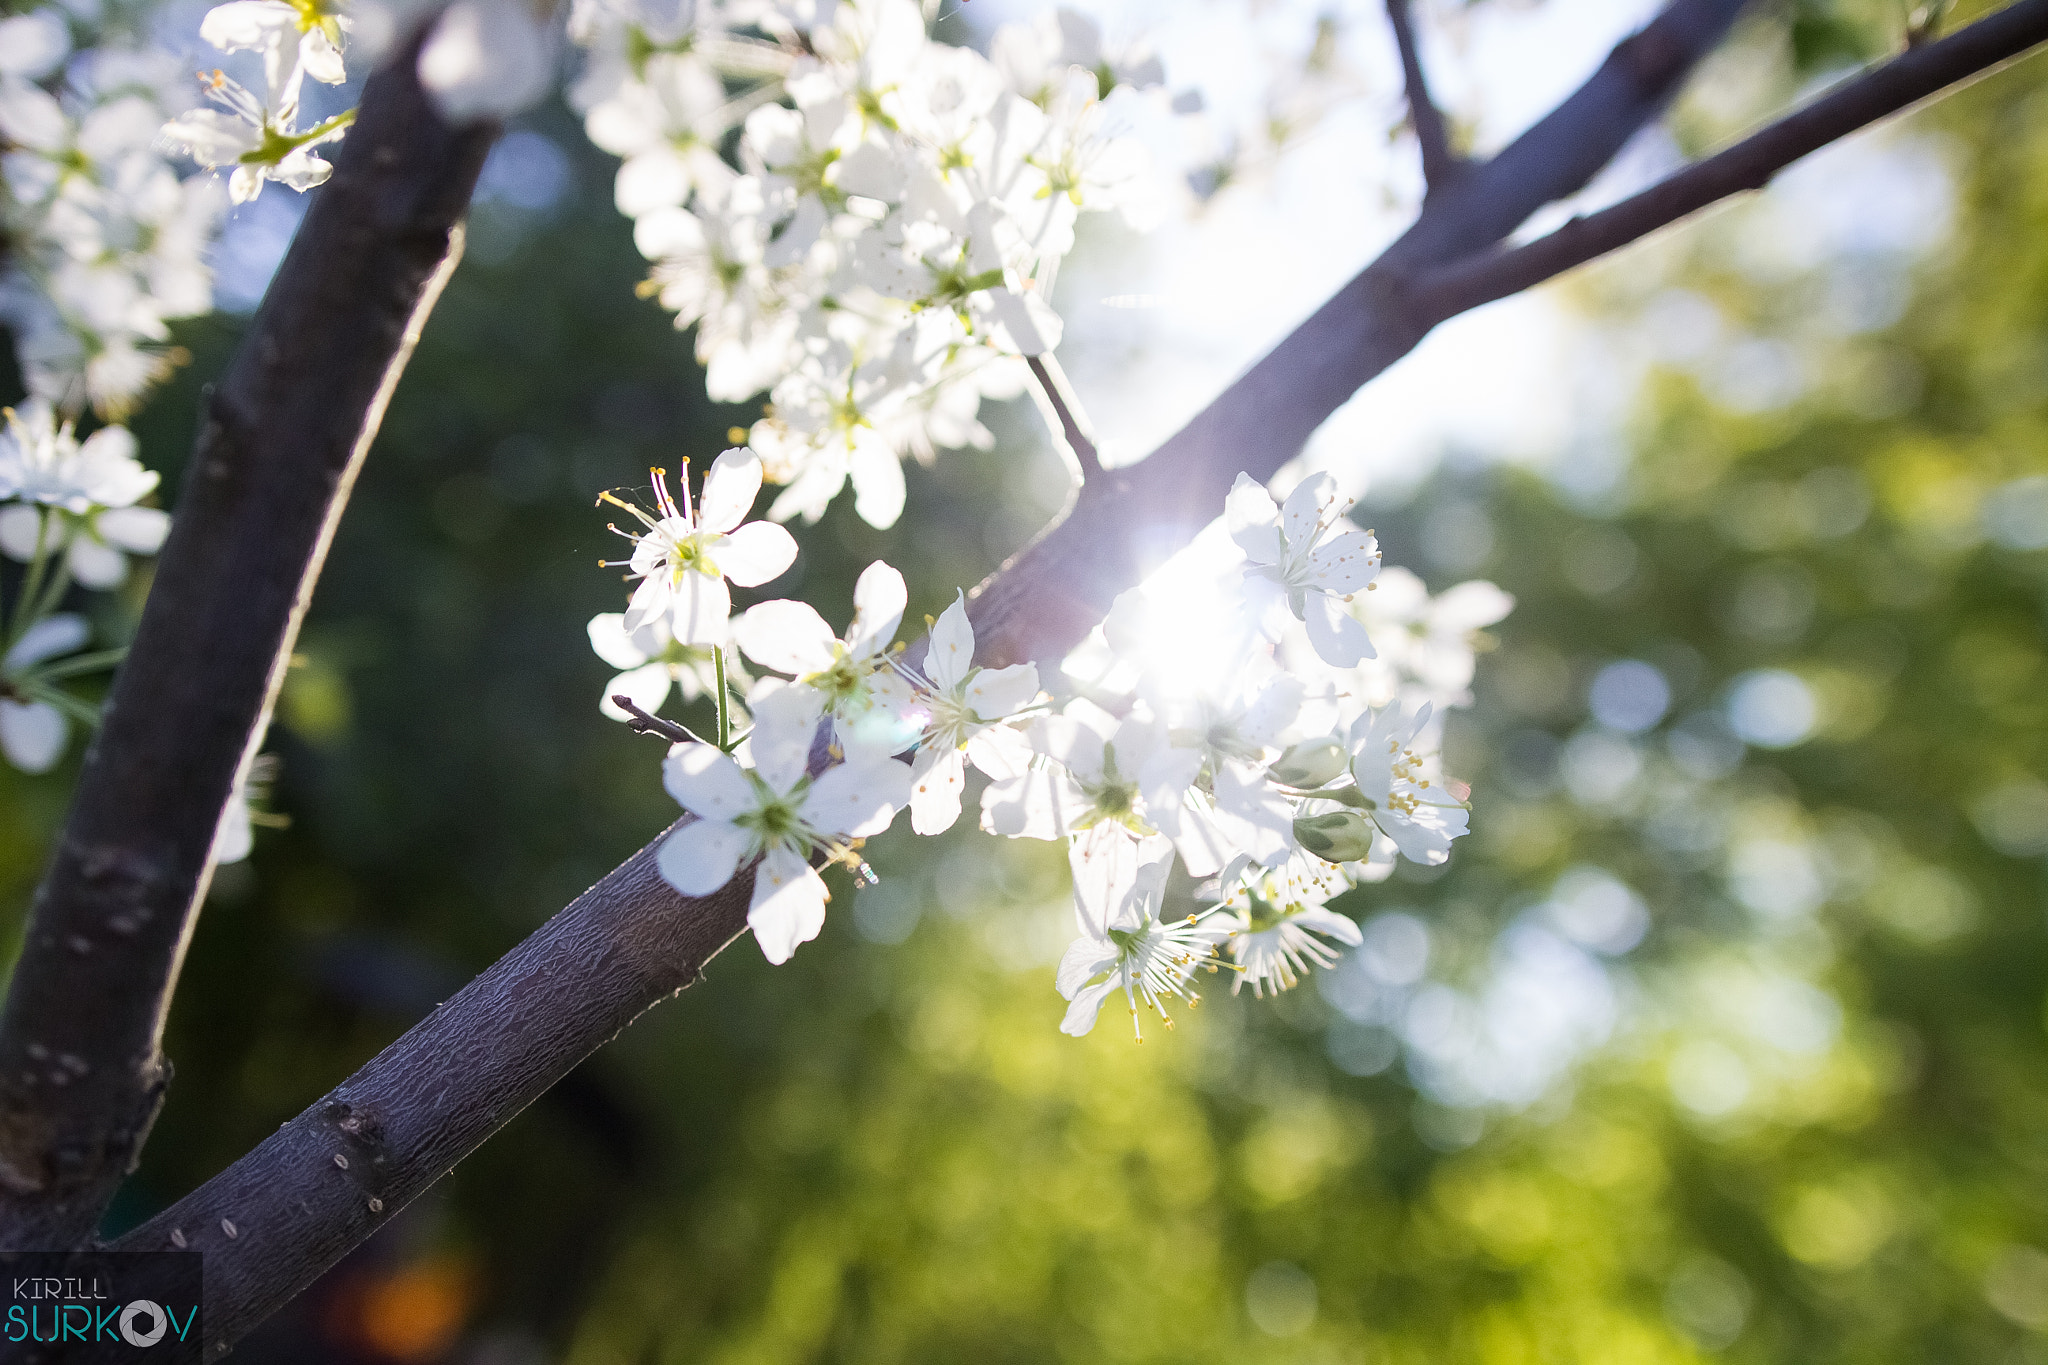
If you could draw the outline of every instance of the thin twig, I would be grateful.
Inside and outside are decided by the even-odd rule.
[[[1028,356],[1027,362],[1042,395],[1058,420],[1064,438],[1077,466],[1074,472],[1083,485],[1099,478],[1103,472],[1098,452],[1077,414],[1079,404],[1056,361],[1049,352],[1042,356]]]
[[[1432,192],[1445,185],[1464,168],[1465,162],[1451,148],[1443,114],[1430,95],[1413,28],[1409,0],[1386,0],[1386,9],[1402,62],[1406,95],[1411,124],[1418,140],[1426,184]]]
[[[611,701],[631,717],[627,723],[629,729],[636,733],[651,734],[674,743],[704,743],[704,740],[686,727],[651,714],[630,699],[626,694],[612,694]]]
[[[1648,235],[1703,208],[1742,193],[1763,188],[1783,168],[1850,133],[1880,121],[1957,84],[1978,78],[2048,39],[2048,0],[2023,0],[1938,40],[1920,46],[1841,84],[1806,107],[1637,194],[1520,247],[1455,263],[1422,277],[1409,295],[1413,308],[1430,318],[1444,318],[1519,292]]]

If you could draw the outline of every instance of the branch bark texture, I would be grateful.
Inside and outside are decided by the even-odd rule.
[[[135,641],[120,671],[33,912],[0,1020],[0,1249],[61,1249],[85,1244],[136,1155],[159,1106],[169,1067],[160,1054],[161,1029],[211,867],[211,850],[224,808],[261,740],[295,635],[350,488],[422,323],[453,261],[452,242],[495,128],[450,130],[413,79],[410,53],[367,83],[360,115],[228,371],[208,396],[204,422]]]
[[[198,1246],[206,1251],[210,1359],[311,1280],[644,1009],[694,980],[709,957],[742,931],[753,878],[745,871],[715,897],[686,901],[658,878],[650,844],[322,1101],[205,1186],[119,1243],[124,1250]],[[1476,254],[1498,263],[1498,244],[1536,208],[1578,190],[1670,97],[1688,69],[1720,40],[1741,0],[1677,0],[1646,30],[1621,44],[1582,89],[1502,153],[1433,193],[1413,228],[1147,461],[1089,480],[1067,518],[985,583],[975,603],[977,641],[1001,662],[1057,658],[1102,616],[1113,597],[1212,518],[1238,471],[1268,476],[1359,386],[1404,354],[1443,316],[1414,303],[1417,281]],[[1914,80],[1960,80],[2038,40],[2023,16],[1922,68]],[[1880,100],[1855,106],[1865,123],[1903,105]],[[2048,0],[2022,0],[2006,14],[2038,12]],[[1861,125],[1835,112],[1834,136]],[[1930,57],[1976,28],[1924,50]]]
[[[706,962],[744,929],[753,878],[743,874],[710,898],[687,900],[663,882],[655,864],[659,838],[623,864],[354,1075],[187,1199],[118,1241],[119,1250],[199,1250],[205,1254],[206,1359],[216,1359],[247,1331],[296,1294],[644,1010],[693,982]]]

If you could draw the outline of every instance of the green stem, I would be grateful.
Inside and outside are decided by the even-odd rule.
[[[127,652],[126,646],[82,655],[73,656],[49,665],[33,667],[23,675],[27,680],[52,681],[94,671],[119,664]]]
[[[722,645],[715,648],[714,657],[715,661],[718,743],[722,751],[730,752],[730,721],[727,678]]]
[[[50,513],[48,508],[39,506],[36,510],[38,515],[38,533],[34,552],[14,605],[13,620],[9,623],[6,635],[6,646],[10,650],[36,618],[31,615],[33,604],[39,595],[48,557],[47,541]]]
[[[46,686],[34,681],[23,681],[15,684],[21,695],[30,700],[44,702],[53,706],[87,727],[97,728],[101,720],[100,708],[58,688]]]
[[[59,604],[71,585],[72,579],[68,553],[72,538],[68,535],[57,548],[57,571],[49,577],[41,596],[35,603],[35,609],[30,621],[30,625],[47,617]]]

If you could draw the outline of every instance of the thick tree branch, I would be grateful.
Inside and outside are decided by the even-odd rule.
[[[85,1243],[136,1155],[158,1108],[169,1069],[158,1051],[163,1023],[210,868],[210,852],[224,808],[259,744],[299,624],[348,493],[425,316],[454,261],[455,232],[495,129],[450,130],[417,87],[409,52],[367,85],[360,116],[231,366],[208,398],[204,423],[133,647],[119,673],[33,914],[0,1020],[0,1248],[66,1248]]]
[[[205,1254],[206,1358],[211,1361],[370,1234],[646,1008],[693,983],[705,963],[745,928],[752,878],[745,873],[712,897],[688,901],[666,886],[654,864],[658,838],[591,889],[354,1075],[187,1199],[118,1241],[120,1250],[198,1249]]]
[[[1411,350],[1435,323],[1407,306],[1406,288],[1421,272],[1496,246],[1538,208],[1580,190],[1628,140],[1664,108],[1695,63],[1721,40],[1743,0],[1674,0],[1648,27],[1620,43],[1580,89],[1488,162],[1476,163],[1428,197],[1414,226],[1148,459],[1086,484],[1065,519],[1017,555],[976,592],[970,611],[981,656],[996,664],[1061,656],[1101,618],[1114,598],[1214,517],[1238,471],[1269,478],[1362,385]]]
[[[204,1187],[118,1244],[129,1250],[198,1245],[206,1251],[210,1359],[313,1278],[645,1008],[692,981],[712,954],[743,930],[752,877],[744,872],[714,898],[685,901],[658,879],[651,844],[323,1100]],[[1441,316],[1417,309],[1405,295],[1425,272],[1494,246],[1537,206],[1575,190],[1653,113],[1733,18],[1736,0],[1679,0],[1646,31],[1622,45],[1580,92],[1506,151],[1436,195],[1408,234],[1146,462],[1090,479],[1069,518],[997,574],[978,596],[977,638],[1009,659],[1057,659],[1146,568],[1213,518],[1237,470],[1270,475],[1355,388],[1408,350]],[[1946,78],[1960,79],[2018,49],[1985,49]],[[2011,13],[2048,6],[2048,0],[2023,0]]]
[[[1417,137],[1426,184],[1433,191],[1449,182],[1462,168],[1462,161],[1451,148],[1443,115],[1430,95],[1412,23],[1410,0],[1386,0],[1386,9],[1402,62],[1406,97],[1411,125]]]
[[[1620,203],[1569,223],[1545,237],[1513,249],[1450,265],[1423,277],[1409,296],[1411,307],[1426,317],[1445,318],[1521,291],[1650,234],[1701,209],[1744,192],[1762,189],[1782,169],[1816,150],[1947,89],[1977,78],[2048,39],[2048,0],[2022,0],[1933,43],[1915,47],[1896,58],[1838,86],[1808,106]]]

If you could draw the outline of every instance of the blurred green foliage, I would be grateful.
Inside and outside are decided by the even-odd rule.
[[[872,847],[883,885],[857,897],[842,882],[823,938],[774,971],[744,942],[553,1092],[243,1349],[253,1360],[886,1361],[1792,1361],[2048,1359],[2048,881],[2048,483],[2048,365],[2048,88],[2024,65],[1919,115],[1836,220],[1758,204],[1679,231],[1572,286],[1632,396],[1621,440],[1590,438],[1546,476],[1455,454],[1410,500],[1370,508],[1389,555],[1442,585],[1484,574],[1520,599],[1449,739],[1450,767],[1475,783],[1474,831],[1448,867],[1357,892],[1344,907],[1376,924],[1427,924],[1427,982],[1336,976],[1264,1006],[1218,993],[1137,1048],[1114,1008],[1087,1040],[1061,1038],[1050,973],[1069,921],[1058,849],[894,832]],[[211,1174],[341,1078],[671,819],[653,744],[601,719],[584,621],[623,602],[596,493],[717,452],[749,411],[707,404],[684,337],[631,291],[642,268],[608,199],[609,168],[558,110],[530,126],[568,155],[568,192],[539,207],[488,197],[343,523],[279,711],[277,809],[292,821],[216,880],[171,1022],[177,1083],[115,1222],[132,1222]],[[913,621],[995,566],[1059,501],[1058,469],[1024,411],[997,415],[998,450],[913,471],[905,532],[877,533],[835,507],[768,595],[802,594],[835,619],[864,563],[885,556],[911,578]],[[1611,1006],[1532,1103],[1475,1096],[1423,1006],[1465,1011],[1467,1054],[1505,963],[1588,868],[1625,884],[1649,913],[1639,946],[1568,958]],[[1904,21],[1799,4],[1720,59],[1677,119],[1687,142],[1715,137]],[[0,772],[0,885],[18,915],[62,811],[63,782]],[[186,329],[195,360],[136,425],[174,488],[204,379],[219,370],[240,328],[224,317]],[[1809,736],[1780,748],[1740,744],[1734,694],[1765,669],[1790,675],[1814,704]],[[1670,703],[1644,725],[1602,724],[1587,699],[1606,665],[1652,664]],[[1859,231],[1939,203],[1950,221],[1913,250]]]

